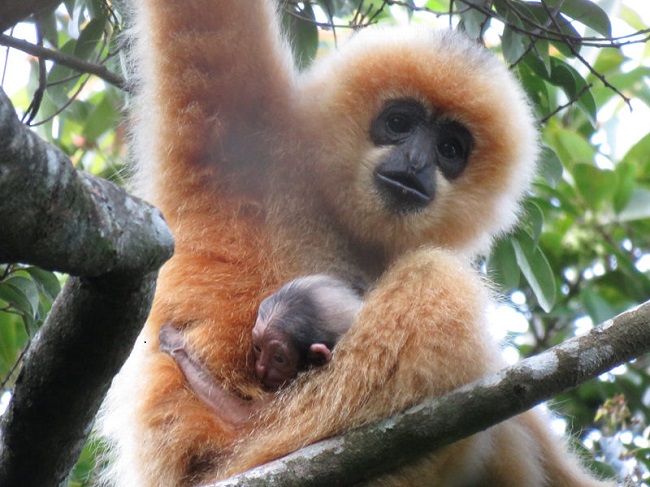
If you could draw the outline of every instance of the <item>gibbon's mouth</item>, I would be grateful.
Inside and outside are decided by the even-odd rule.
[[[433,200],[435,193],[435,183],[433,174],[426,170],[419,173],[412,173],[403,171],[377,170],[375,173],[375,180],[377,185],[388,204],[392,209],[401,213],[421,210],[425,207]]]

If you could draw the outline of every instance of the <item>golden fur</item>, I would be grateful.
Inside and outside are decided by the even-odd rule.
[[[176,255],[162,268],[153,310],[129,360],[113,385],[103,411],[100,430],[112,442],[115,460],[108,480],[116,485],[163,486],[193,485],[233,474],[359,424],[375,421],[429,397],[436,396],[500,368],[498,346],[492,342],[483,319],[490,298],[484,285],[467,262],[515,222],[519,201],[533,174],[537,138],[525,96],[506,68],[481,49],[457,34],[416,28],[369,29],[358,34],[341,51],[323,59],[303,75],[295,72],[280,36],[271,1],[143,0],[137,3],[134,56],[142,82],[134,114],[134,156],[138,163],[137,190],[162,209],[176,237]],[[172,358],[158,351],[158,333],[163,322],[173,321],[184,328],[190,350],[228,390],[243,397],[259,397],[261,392],[250,360],[251,332],[258,302],[293,277],[322,272],[374,283],[360,314],[327,366],[306,374],[279,395],[250,428],[233,429],[192,394]],[[533,411],[442,450],[376,482],[385,486],[474,485],[575,487],[600,485],[582,472],[537,413]],[[466,172],[450,183],[440,176],[435,201],[422,212],[399,216],[384,209],[372,184],[372,170],[385,148],[373,146],[367,130],[386,100],[406,97],[420,101],[429,112],[461,122],[471,131],[474,145]]]

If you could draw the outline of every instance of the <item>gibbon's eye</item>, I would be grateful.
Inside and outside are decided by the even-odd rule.
[[[448,159],[454,159],[460,156],[462,151],[459,140],[454,139],[448,139],[441,141],[438,145],[438,152],[444,157]]]
[[[388,103],[380,112],[371,125],[370,130],[370,138],[377,145],[397,145],[405,141],[418,127],[426,122],[426,112],[423,106],[418,102],[414,100],[395,100]]]
[[[446,178],[451,180],[459,177],[466,168],[472,147],[472,137],[469,131],[464,126],[457,122],[445,122],[440,124],[438,130],[439,136],[436,148],[438,155],[438,166]]]
[[[401,114],[397,114],[392,116],[386,120],[386,126],[389,131],[395,134],[407,134],[412,131],[415,124],[413,120],[408,117]]]
[[[285,360],[283,356],[281,355],[274,355],[273,358],[274,362],[275,362],[278,364],[284,364],[285,362]]]

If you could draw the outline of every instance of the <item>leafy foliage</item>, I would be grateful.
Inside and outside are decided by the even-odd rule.
[[[322,49],[329,49],[353,31],[373,23],[423,22],[461,29],[503,57],[521,79],[540,122],[542,144],[538,178],[527,200],[520,228],[498,241],[483,267],[507,298],[501,305],[515,311],[516,321],[499,323],[519,357],[534,354],[649,298],[650,288],[650,129],[626,149],[616,125],[628,114],[629,105],[642,112],[650,106],[650,49],[644,46],[649,28],[627,0],[616,13],[607,9],[611,2],[586,0],[414,0],[368,3],[357,0],[321,0],[313,2],[286,2],[284,24],[294,42],[294,54],[300,66],[305,69]],[[117,6],[102,0],[65,0],[56,11],[20,26],[13,33],[35,32],[28,83],[10,93],[24,121],[65,152],[79,168],[120,182],[126,155],[122,107],[126,105],[125,80],[130,76],[122,59],[120,35],[123,19]],[[647,356],[557,398],[555,405],[571,421],[568,425],[595,459],[596,468],[641,482],[650,478],[649,408],[650,364]],[[21,354],[44,320],[60,287],[61,276],[25,265],[0,265],[0,377],[5,377],[2,388],[10,391]],[[92,480],[95,443],[89,442],[70,480],[70,485],[88,485]],[[7,86],[12,75],[4,73],[3,84]],[[18,51],[8,51],[10,64]],[[71,59],[86,61],[78,66]],[[622,25],[628,30],[617,34]],[[0,44],[8,45],[4,35]]]

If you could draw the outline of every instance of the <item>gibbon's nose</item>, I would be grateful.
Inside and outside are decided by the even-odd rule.
[[[386,157],[376,168],[374,174],[375,184],[387,206],[392,211],[398,213],[410,213],[422,210],[434,199],[436,187],[436,163],[435,138],[428,128],[417,128],[405,141],[392,147]]]
[[[404,144],[405,148],[405,155],[406,169],[415,174],[419,173],[424,170],[427,166],[433,166],[435,162],[434,138],[430,130],[420,128],[414,132],[408,142]]]

